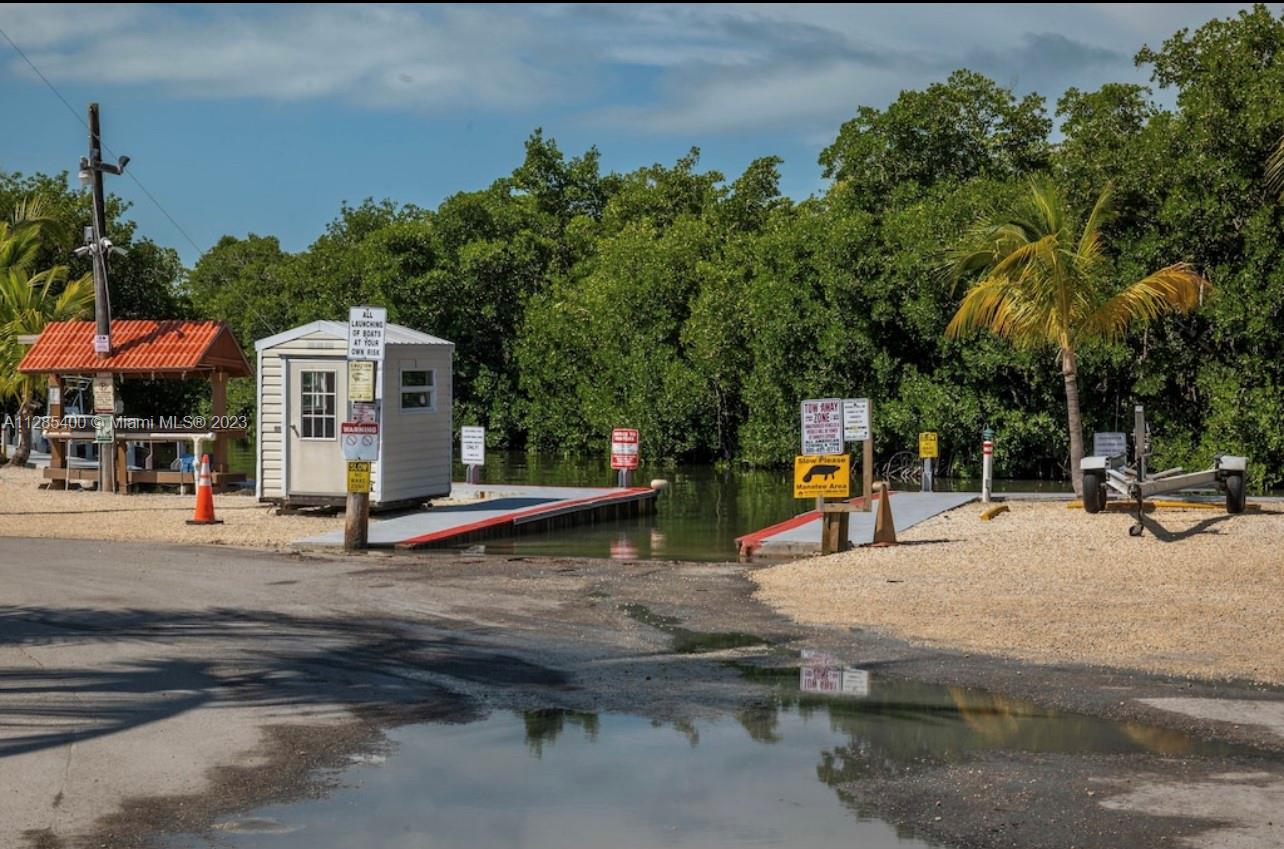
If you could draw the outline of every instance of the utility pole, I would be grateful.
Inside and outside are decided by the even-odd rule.
[[[103,173],[122,174],[130,158],[122,155],[114,165],[103,162],[98,103],[91,103],[88,108],[89,144],[89,156],[81,159],[79,174],[80,182],[91,186],[93,214],[87,247],[92,259],[95,290],[95,314],[96,328],[94,347],[99,358],[105,359],[111,355],[111,317],[108,281],[108,257],[111,252],[111,243],[106,237],[106,224]],[[115,444],[108,446],[99,445],[99,491],[112,491],[116,489]]]

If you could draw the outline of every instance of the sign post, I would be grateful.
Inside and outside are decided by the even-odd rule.
[[[982,502],[987,504],[991,502],[992,490],[993,460],[993,432],[990,428],[986,427],[983,432]]]
[[[795,457],[794,472],[794,497],[799,498],[816,497],[821,515],[821,554],[829,554],[844,550],[848,547],[851,504],[846,503],[824,504],[824,498],[831,497],[845,499],[849,496],[851,475],[850,456],[845,453],[826,455],[799,455]]]
[[[919,437],[919,455],[923,462],[922,492],[933,492],[932,462],[938,455],[938,441],[936,432],[920,432]]]
[[[629,428],[616,428],[612,431],[611,450],[611,468],[618,470],[617,487],[629,487],[631,471],[637,469],[639,465],[639,433],[637,429]]]
[[[463,426],[460,431],[461,453],[461,460],[467,470],[466,482],[474,485],[480,483],[480,469],[485,463],[485,428],[478,426]]]
[[[347,494],[345,516],[344,550],[348,553],[366,549],[368,545],[369,503],[372,461],[378,459],[380,436],[379,422],[368,420],[377,417],[377,407],[374,403],[379,370],[378,365],[384,359],[387,311],[383,307],[356,306],[349,309],[347,357],[350,412],[349,420],[341,424],[341,439],[343,456],[347,463]],[[352,415],[359,410],[360,416]]]
[[[105,426],[96,426],[95,440],[98,458],[98,488],[100,492],[115,491],[117,474],[115,464],[114,416],[116,411],[116,401],[113,373],[103,372],[94,376],[92,386],[94,412],[97,416],[96,423],[101,419],[107,419],[109,423]]]
[[[862,462],[862,512],[869,512],[872,508],[873,486],[873,446],[871,428],[871,406],[868,398],[843,400],[844,440],[849,443],[861,442],[863,447]]]

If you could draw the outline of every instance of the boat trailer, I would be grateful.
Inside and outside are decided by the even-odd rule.
[[[1192,488],[1207,488],[1211,485],[1224,492],[1227,514],[1240,514],[1246,509],[1245,483],[1246,457],[1218,454],[1211,469],[1187,474],[1182,468],[1174,468],[1151,474],[1147,470],[1147,458],[1151,454],[1143,405],[1135,406],[1134,463],[1127,464],[1125,455],[1084,457],[1081,461],[1083,484],[1083,508],[1090,513],[1096,513],[1105,508],[1108,492],[1136,501],[1136,523],[1129,528],[1130,536],[1141,536],[1143,532],[1142,518],[1145,498]]]

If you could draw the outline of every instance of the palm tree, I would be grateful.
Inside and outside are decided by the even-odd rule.
[[[1064,197],[1047,181],[1035,179],[1011,207],[974,225],[948,256],[954,279],[974,279],[945,333],[953,339],[981,327],[1024,348],[1056,347],[1065,384],[1072,478],[1076,494],[1082,495],[1083,435],[1077,383],[1077,349],[1087,342],[1120,339],[1133,322],[1147,322],[1166,312],[1188,311],[1198,305],[1209,282],[1185,263],[1172,264],[1121,288],[1111,284],[1101,231],[1111,213],[1112,186],[1106,185],[1080,231]]]
[[[1269,190],[1279,192],[1281,199],[1284,200],[1284,137],[1281,137],[1276,147],[1268,157],[1266,165],[1266,181]]]
[[[18,439],[11,462],[19,465],[26,462],[31,449],[29,418],[35,411],[44,389],[43,383],[37,376],[21,374],[16,370],[25,350],[18,340],[21,335],[38,335],[49,322],[83,317],[93,305],[94,293],[91,274],[70,281],[68,267],[60,265],[32,274],[30,269],[40,246],[39,233],[44,222],[38,202],[22,205],[14,223],[0,222],[0,397],[16,398],[18,409]]]

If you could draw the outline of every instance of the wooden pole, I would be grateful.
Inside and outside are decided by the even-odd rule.
[[[863,512],[870,512],[872,508],[873,493],[874,463],[873,441],[872,434],[863,441],[862,474],[863,481],[862,486],[863,501],[862,508]]]
[[[349,492],[347,495],[345,521],[344,544],[344,551],[350,553],[366,550],[368,546],[369,500],[369,493]]]
[[[49,439],[50,459],[50,470],[61,470],[64,477],[60,478],[51,478],[49,482],[49,488],[55,490],[67,489],[67,482],[65,476],[68,464],[66,455],[68,443],[58,439]],[[60,420],[63,415],[63,383],[61,378],[56,375],[49,375],[48,380],[48,396],[47,413],[51,420]],[[56,429],[63,429],[60,421],[56,424]]]
[[[211,385],[211,414],[217,420],[221,420],[226,415],[227,379],[226,373],[217,370],[212,376]],[[216,473],[226,473],[228,469],[228,441],[226,433],[216,431],[214,438],[212,471]]]
[[[95,294],[95,311],[96,335],[110,340],[111,328],[111,316],[107,273],[108,267],[108,253],[105,249],[106,225],[99,107],[97,103],[91,103],[88,108],[89,156],[87,160],[82,160],[82,167],[87,167],[89,173],[92,198],[92,253]],[[117,490],[115,451],[110,448],[106,450],[100,445],[98,451],[99,473],[99,489],[104,492]],[[98,350],[98,357],[105,359],[112,353],[109,340],[107,350]]]

